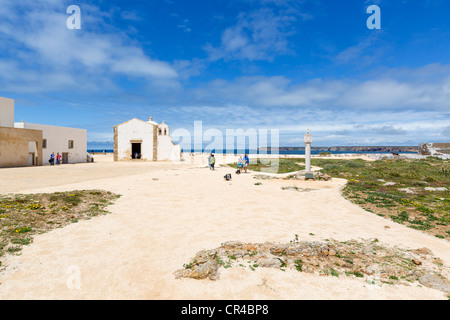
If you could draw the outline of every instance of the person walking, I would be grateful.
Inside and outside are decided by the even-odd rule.
[[[214,154],[211,154],[209,161],[210,169],[214,171],[215,169],[215,159]]]
[[[52,167],[55,163],[55,158],[54,151],[50,156],[49,162]]]
[[[212,168],[210,162],[211,161],[212,153],[211,153],[208,158],[208,164],[210,171]]]
[[[61,156],[58,151],[56,158],[56,164],[59,165],[61,161]]]

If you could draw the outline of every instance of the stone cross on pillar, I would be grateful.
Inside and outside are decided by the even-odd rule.
[[[308,128],[307,133],[304,137],[305,143],[305,171],[306,173],[310,173],[311,171],[311,150],[312,136],[309,131],[309,129]]]

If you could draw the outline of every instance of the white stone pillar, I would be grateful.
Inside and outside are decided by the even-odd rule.
[[[305,144],[305,171],[306,173],[310,173],[311,171],[311,150],[312,136],[309,132],[309,128],[308,131],[306,135],[304,136]]]

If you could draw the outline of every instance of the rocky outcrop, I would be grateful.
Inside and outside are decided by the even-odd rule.
[[[202,250],[188,263],[174,273],[176,278],[186,278],[218,280],[220,268],[230,268],[235,267],[253,269],[260,268],[270,268],[279,269],[284,271],[288,269],[326,276],[346,276],[364,279],[366,283],[380,286],[384,284],[396,284],[409,285],[417,281],[425,286],[440,290],[450,295],[450,282],[441,274],[448,273],[448,268],[426,248],[411,250],[401,249],[397,247],[391,248],[383,245],[376,239],[371,239],[359,241],[353,240],[343,242],[329,239],[322,241],[299,241],[297,234],[295,239],[286,244],[266,242],[262,243],[244,243],[237,241],[232,241],[224,243],[218,248],[210,250]]]
[[[424,143],[419,145],[419,154],[422,155],[430,155],[430,156],[447,154],[450,155],[450,143]]]
[[[438,274],[431,272],[426,272],[421,276],[420,276],[418,280],[422,285],[445,292],[450,294],[450,281],[447,279]]]
[[[258,174],[253,177],[254,179],[269,180],[277,179],[290,180],[307,180],[328,181],[332,179],[332,177],[322,172],[316,171],[311,172],[307,175],[305,171],[303,170],[304,171],[299,171],[296,173],[291,174],[287,176],[280,176],[268,175]]]
[[[322,172],[316,171],[311,172],[310,175],[314,176],[311,178],[307,175],[305,171],[300,171],[292,178],[299,180],[306,180],[310,179],[322,181],[328,181],[332,179],[332,177]]]

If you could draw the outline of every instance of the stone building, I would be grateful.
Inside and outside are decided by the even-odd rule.
[[[17,128],[14,127],[14,100],[0,97],[0,167],[31,166],[39,166],[43,164],[42,149],[42,131],[29,129]]]
[[[40,166],[43,164],[42,149],[41,140],[42,142],[42,131],[38,130],[24,129],[9,127],[0,127],[0,168],[9,167],[34,166]]]
[[[32,129],[42,131],[42,153],[44,164],[48,164],[48,160],[53,152],[55,155],[60,154],[62,158],[61,160],[63,164],[69,164],[87,162],[87,130],[83,129],[63,127],[47,125],[36,124],[24,122],[15,122],[15,128]]]
[[[51,153],[57,154],[59,152],[62,157],[62,163],[72,163],[87,162],[88,158],[87,151],[87,131],[83,129],[79,129],[44,125],[21,122],[14,122],[14,100],[0,97],[0,167],[40,166],[48,163]]]
[[[114,127],[114,161],[142,160],[147,161],[180,161],[181,157],[181,146],[173,144],[170,134],[170,129],[167,124],[163,123],[159,124],[150,117],[149,121],[145,121],[137,119],[133,119],[115,126]]]

